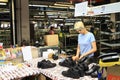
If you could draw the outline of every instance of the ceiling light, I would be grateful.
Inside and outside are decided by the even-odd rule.
[[[7,5],[7,3],[0,3],[0,5]]]
[[[31,5],[31,4],[28,6],[37,7],[49,7],[46,5]]]
[[[69,7],[61,6],[48,6],[51,8],[67,8]]]
[[[70,4],[60,4],[56,3],[53,5],[58,6],[64,6],[68,7],[69,6],[74,6]]]
[[[63,21],[63,19],[55,19],[53,20],[59,21]]]

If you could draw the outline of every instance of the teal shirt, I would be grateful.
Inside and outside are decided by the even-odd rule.
[[[88,33],[84,35],[85,34],[79,34],[78,37],[78,44],[80,47],[80,54],[83,54],[91,50],[92,48],[92,42],[95,41],[95,37],[94,37],[93,33],[89,32]],[[91,54],[88,56],[93,56],[95,54]]]

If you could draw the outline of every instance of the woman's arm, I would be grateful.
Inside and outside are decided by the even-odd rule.
[[[80,46],[78,44],[77,47],[76,55],[71,58],[74,60],[78,60],[79,59],[80,51]]]

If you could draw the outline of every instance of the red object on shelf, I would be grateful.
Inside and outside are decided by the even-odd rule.
[[[0,46],[0,49],[3,49],[3,46]]]

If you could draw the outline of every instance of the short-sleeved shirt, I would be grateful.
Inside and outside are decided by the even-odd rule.
[[[95,42],[95,38],[93,34],[94,33],[89,32],[86,34],[79,34],[78,37],[78,44],[80,47],[80,54],[83,54],[91,50],[92,48],[92,44],[91,44],[94,40]],[[89,54],[89,57],[94,55],[95,54],[91,54],[90,56]]]

